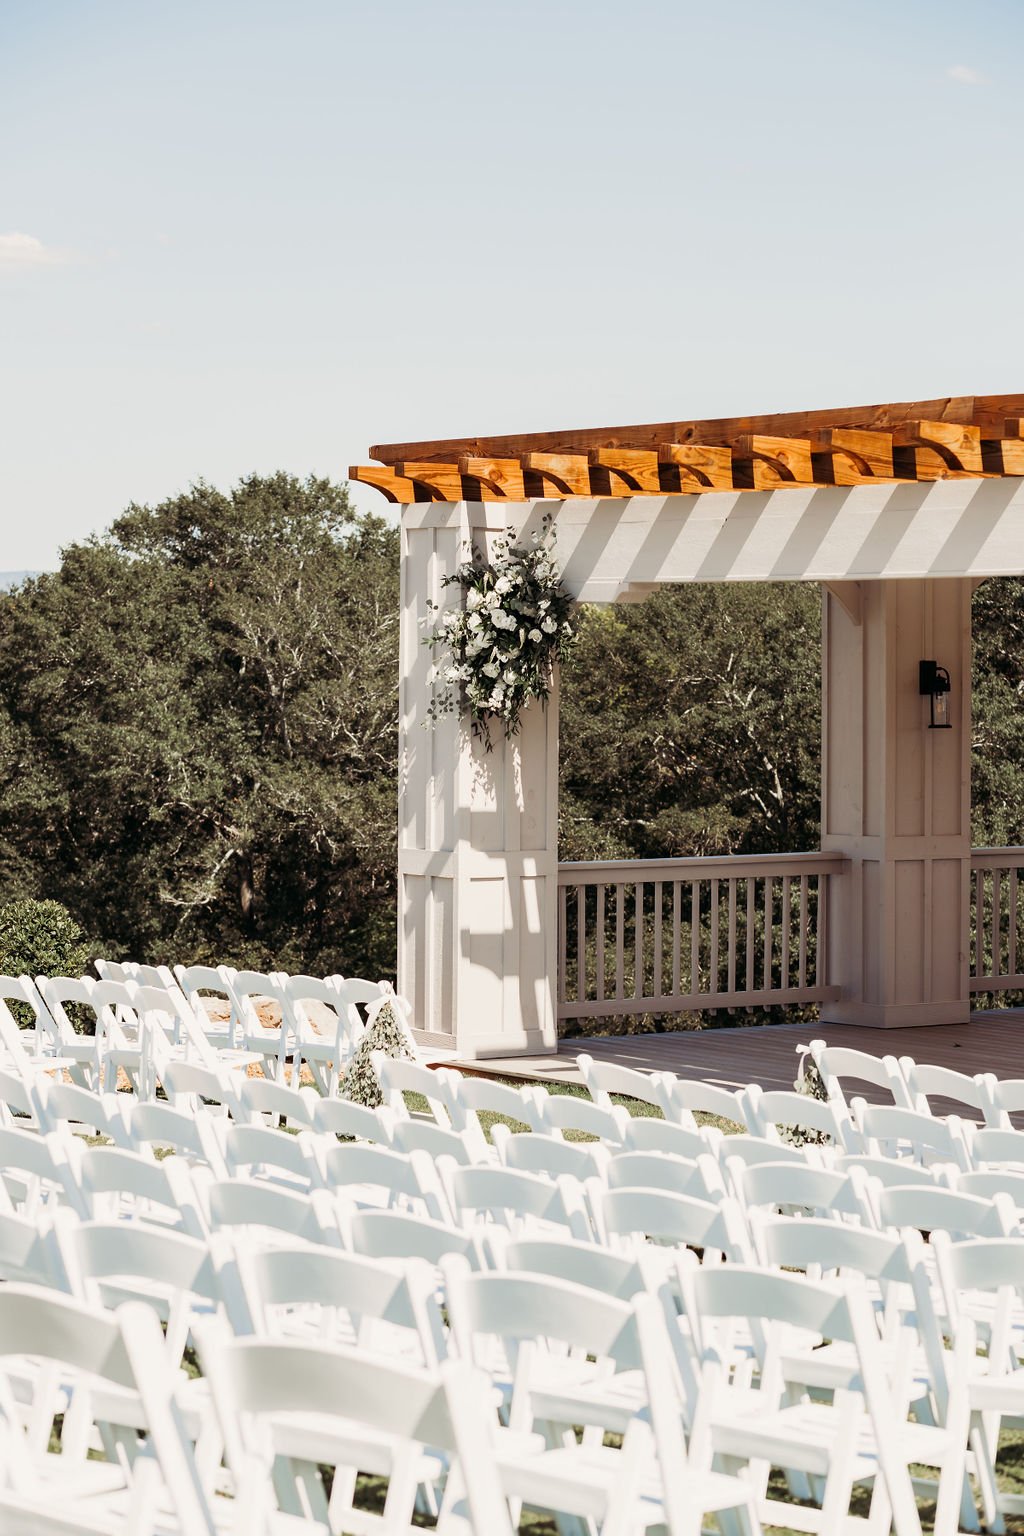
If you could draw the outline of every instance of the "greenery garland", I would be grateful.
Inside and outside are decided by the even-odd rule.
[[[550,693],[554,667],[576,632],[576,603],[561,581],[553,550],[554,537],[549,516],[527,545],[521,544],[513,528],[495,541],[490,561],[474,546],[474,558],[443,579],[442,586],[459,585],[463,595],[462,607],[444,611],[437,626],[425,643],[448,651],[441,673],[442,687],[427,711],[430,723],[457,710],[470,720],[474,734],[482,736],[490,751],[490,718],[500,719],[507,739],[519,732],[523,708],[532,700],[545,701]]]

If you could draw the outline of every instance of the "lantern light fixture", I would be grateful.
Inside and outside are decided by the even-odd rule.
[[[930,714],[929,729],[952,729],[950,709],[951,682],[948,671],[933,660],[920,660],[919,665],[919,691],[922,696],[928,696],[930,701]]]

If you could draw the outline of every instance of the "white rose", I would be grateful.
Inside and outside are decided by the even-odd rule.
[[[444,671],[444,677],[447,682],[456,682],[460,680],[461,673],[459,667],[451,666]]]
[[[469,628],[473,630],[479,630],[483,623],[481,616],[477,611],[469,615],[468,622]]]
[[[515,674],[511,671],[506,671],[504,674],[503,680],[506,686],[514,686],[516,679]]]
[[[467,595],[466,603],[467,609],[472,610],[476,609],[481,606],[483,600],[479,591],[475,589],[471,589]]]
[[[507,576],[502,576],[495,582],[495,589],[498,593],[505,594],[512,590],[512,583]]]
[[[482,669],[483,674],[491,678],[498,678],[500,671],[499,666],[492,662],[484,665]]]
[[[542,634],[541,630],[534,628],[529,631],[529,638],[532,643],[539,643],[542,639]]]
[[[558,626],[555,620],[547,616],[542,622],[541,627],[544,632],[550,634],[556,632]]]

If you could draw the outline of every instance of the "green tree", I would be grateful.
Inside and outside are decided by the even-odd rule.
[[[16,893],[57,895],[111,950],[147,959],[214,958],[248,964],[386,974],[394,969],[397,533],[381,519],[354,514],[344,487],[281,475],[245,479],[227,496],[204,484],[155,508],[131,506],[106,536],[65,550],[60,571],[36,579],[0,599],[0,876]]]
[[[586,610],[576,644],[562,670],[561,757],[562,795],[560,833],[562,858],[655,857],[803,850],[818,845],[820,782],[820,592],[816,585],[791,584],[724,586],[710,584],[661,589],[641,605]]]

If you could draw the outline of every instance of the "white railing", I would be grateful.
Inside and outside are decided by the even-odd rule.
[[[829,985],[825,967],[829,881],[846,867],[842,854],[814,853],[763,856],[565,863],[559,866],[559,1018],[576,1018],[821,1002],[838,997],[838,989]]]
[[[1024,847],[973,850],[971,861],[970,939],[970,989],[973,993],[1024,990],[1024,971],[1020,968],[1024,955],[1021,927],[1020,893],[1024,891]]]

